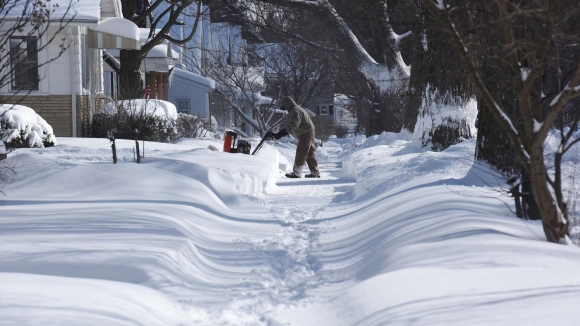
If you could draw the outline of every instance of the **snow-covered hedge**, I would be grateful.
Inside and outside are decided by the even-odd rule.
[[[2,104],[0,107],[0,140],[4,143],[7,150],[12,148],[35,147],[49,147],[57,144],[56,138],[50,125],[32,109],[28,107],[20,105]]]
[[[139,115],[143,113],[149,116],[157,117],[169,120],[177,120],[177,110],[174,104],[168,101],[153,99],[133,99],[129,100],[124,100],[113,103],[107,103],[102,111],[111,114],[115,114],[121,109],[126,113],[132,115]]]
[[[164,142],[171,142],[176,138],[177,134],[176,122],[177,118],[177,111],[175,105],[169,102],[160,100],[153,100],[135,99],[109,103],[98,113],[93,116],[91,126],[91,137],[98,138],[109,138],[111,134],[117,139],[133,139]]]

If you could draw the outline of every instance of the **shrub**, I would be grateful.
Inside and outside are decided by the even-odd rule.
[[[128,139],[133,140],[137,136],[138,140],[165,142],[171,142],[176,139],[177,133],[173,120],[164,119],[156,116],[149,116],[145,115],[136,117],[131,117],[121,112],[112,114],[106,113],[98,113],[93,116],[91,126],[91,137],[96,138],[109,138],[109,133],[113,132],[116,139]]]
[[[316,138],[321,139],[322,142],[326,142],[329,138],[334,132],[334,126],[333,121],[331,118],[320,116],[316,116],[312,118],[315,129]]]
[[[177,120],[177,138],[191,138],[204,137],[212,127],[210,123],[207,119],[199,118],[195,116],[183,113],[179,113]]]
[[[339,124],[339,125],[335,127],[335,134],[337,138],[345,138],[348,134],[349,132],[348,127],[342,124]]]
[[[57,144],[52,127],[32,109],[26,106],[5,104],[0,106],[0,141],[2,141],[8,151],[17,148],[46,147],[50,147]]]
[[[109,103],[104,107],[100,113],[94,115],[91,122],[91,137],[98,138],[108,138],[112,139],[116,138],[138,140],[165,142],[171,142],[175,139],[177,134],[175,124],[177,113],[174,105],[166,101],[158,100],[133,99]]]

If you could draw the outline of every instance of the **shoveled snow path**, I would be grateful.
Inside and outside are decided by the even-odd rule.
[[[296,179],[280,178],[277,182],[277,187],[258,199],[260,204],[270,209],[271,217],[282,224],[282,232],[275,237],[256,244],[256,251],[270,253],[270,265],[265,267],[263,274],[264,285],[270,290],[261,294],[264,305],[277,304],[277,310],[284,310],[293,306],[313,303],[325,299],[307,295],[306,291],[325,285],[326,281],[318,271],[320,266],[316,258],[320,235],[328,231],[326,223],[313,223],[337,208],[335,204],[343,201],[342,195],[350,192],[355,180],[341,176],[341,162],[330,158],[329,162],[321,163],[319,167],[321,172],[321,179],[310,179],[306,178]],[[268,311],[257,312],[264,313],[268,316]],[[269,323],[276,323],[273,319]]]

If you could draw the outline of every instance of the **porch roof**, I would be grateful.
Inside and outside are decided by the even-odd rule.
[[[114,17],[98,22],[96,26],[89,29],[89,47],[103,49],[132,49],[137,50],[141,49],[140,35],[140,31],[137,25],[131,21],[123,18]]]

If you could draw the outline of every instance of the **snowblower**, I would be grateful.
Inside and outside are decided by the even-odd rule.
[[[251,148],[251,144],[247,140],[243,139],[237,140],[238,134],[234,131],[230,130],[226,130],[224,140],[223,152],[235,153],[239,153],[250,154]],[[236,139],[237,141],[237,148],[236,145]]]

